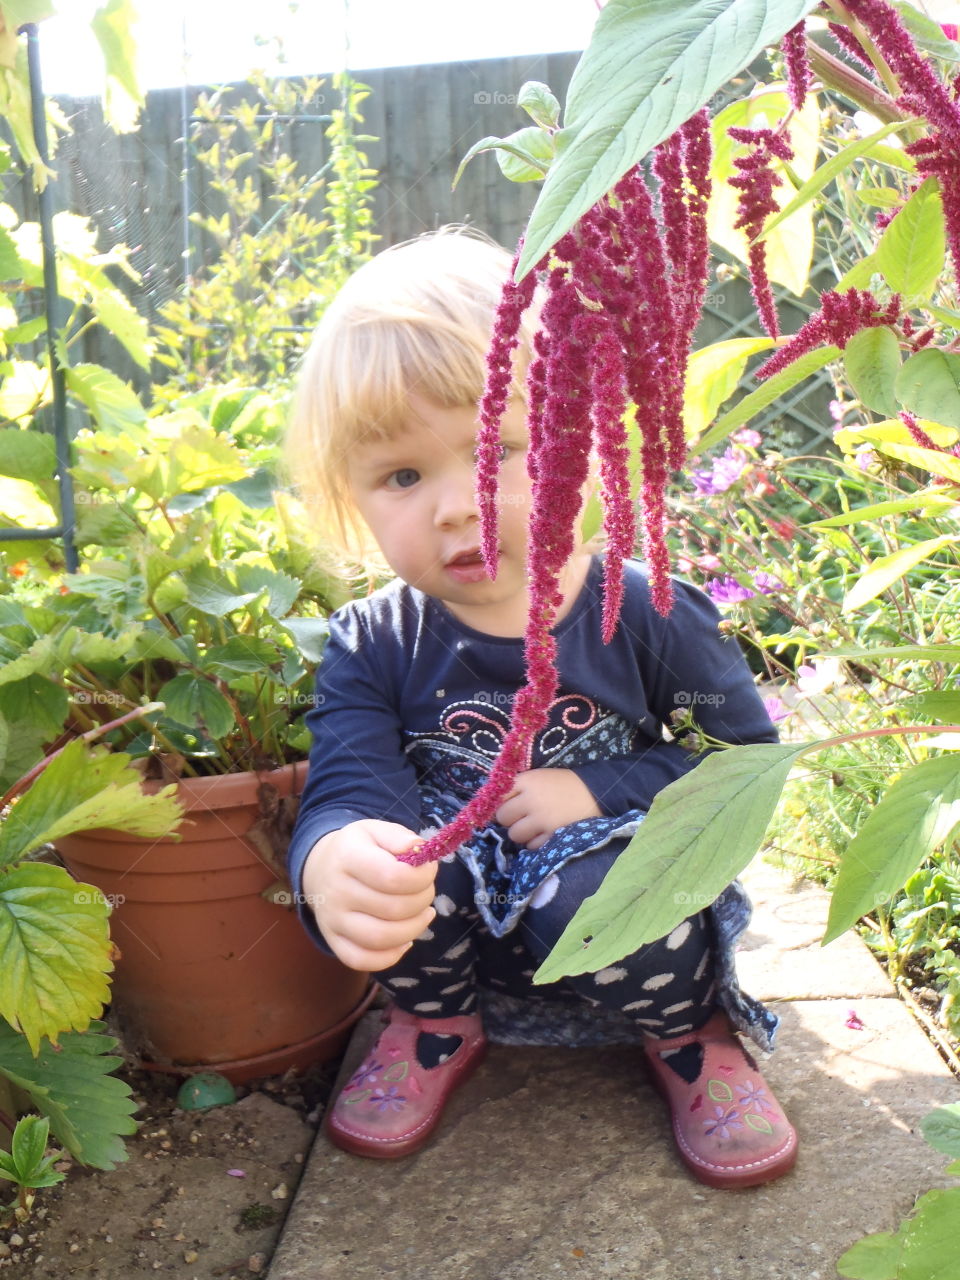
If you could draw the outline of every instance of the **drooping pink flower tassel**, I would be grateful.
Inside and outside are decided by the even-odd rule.
[[[530,766],[535,736],[544,726],[557,688],[556,643],[551,630],[563,597],[560,587],[561,572],[574,551],[574,528],[580,505],[580,493],[588,475],[590,438],[589,370],[585,350],[576,333],[580,304],[577,291],[561,269],[551,272],[550,293],[542,314],[554,356],[548,364],[542,426],[535,463],[528,542],[528,589],[530,602],[524,645],[527,680],[514,699],[510,729],[486,782],[451,823],[401,860],[416,866],[446,856],[466,840],[474,829],[488,823],[508,794],[517,773]]]
[[[855,334],[865,329],[894,323],[900,314],[901,302],[900,295],[894,294],[884,307],[871,292],[851,289],[845,292],[827,291],[821,295],[821,307],[781,349],[758,369],[755,375],[758,380],[764,380],[781,371],[803,355],[819,346],[833,344],[843,349]]]
[[[786,138],[770,129],[754,129],[734,127],[727,131],[734,141],[750,146],[750,152],[733,160],[739,174],[728,179],[729,185],[740,192],[737,218],[733,229],[744,229],[749,241],[748,260],[752,291],[763,326],[772,339],[780,336],[779,322],[772,290],[766,268],[766,242],[758,237],[768,216],[780,207],[773,195],[774,188],[782,184],[782,177],[771,168],[775,157],[787,162],[793,158],[793,152]]]
[[[484,390],[479,405],[480,428],[477,435],[476,456],[476,486],[481,528],[481,549],[486,570],[492,579],[496,577],[498,558],[498,523],[496,501],[501,446],[499,431],[500,421],[507,406],[513,381],[513,356],[519,342],[519,333],[524,313],[531,303],[536,286],[536,273],[531,271],[518,286],[512,278],[524,244],[521,240],[495,314],[493,333],[486,359],[487,373]]]
[[[794,109],[798,111],[802,109],[813,78],[806,51],[805,21],[801,21],[787,32],[781,42],[781,51],[784,58],[789,98]]]

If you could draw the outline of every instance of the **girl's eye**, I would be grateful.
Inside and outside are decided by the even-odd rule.
[[[413,486],[420,480],[420,473],[412,468],[402,468],[391,474],[387,479],[386,483],[388,488],[401,489],[405,489]]]

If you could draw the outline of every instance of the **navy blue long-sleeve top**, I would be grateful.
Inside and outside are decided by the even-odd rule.
[[[306,856],[322,836],[362,817],[389,820],[420,831],[420,785],[434,787],[466,799],[482,784],[506,734],[513,696],[524,681],[523,640],[486,635],[457,620],[443,604],[398,580],[365,599],[347,604],[331,616],[329,638],[317,676],[315,703],[305,718],[313,737],[308,776],[288,854],[292,884],[299,893]],[[624,606],[612,643],[601,643],[602,561],[594,556],[584,587],[556,631],[560,683],[547,726],[537,735],[526,768],[565,767],[577,772],[607,816],[649,807],[658,792],[695,766],[699,758],[663,736],[672,712],[690,707],[699,726],[712,737],[734,745],[778,740],[738,644],[718,631],[719,613],[701,590],[675,579],[675,605],[667,619],[653,609],[644,566],[633,560],[625,566]]]

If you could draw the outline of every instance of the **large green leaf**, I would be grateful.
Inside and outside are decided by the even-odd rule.
[[[773,340],[765,337],[728,339],[697,350],[691,355],[687,369],[684,396],[683,415],[685,431],[688,437],[695,437],[708,428],[721,404],[735,392],[750,356],[773,346]]]
[[[960,1188],[929,1191],[918,1200],[910,1217],[905,1220],[896,1234],[880,1233],[866,1237],[841,1256],[837,1263],[838,1274],[851,1280],[957,1280],[957,1223],[960,1218]]]
[[[937,1108],[922,1119],[921,1130],[926,1141],[937,1150],[952,1157],[960,1157],[960,1103],[952,1103]]]
[[[282,619],[288,614],[300,593],[300,583],[289,575],[263,566],[253,565],[239,565],[236,570],[237,584],[241,592],[254,591],[260,592],[267,591],[267,612],[276,619]]]
[[[960,458],[948,453],[913,445],[905,445],[890,441],[876,443],[877,451],[928,472],[933,476],[942,477],[954,483],[960,484]],[[927,419],[919,423],[923,429],[928,429],[930,424]]]
[[[908,704],[917,721],[935,720],[953,724],[960,724],[960,690],[932,690],[908,699]],[[960,1150],[956,1153],[960,1157]]]
[[[893,330],[886,326],[876,326],[864,330],[853,336],[844,349],[844,369],[855,394],[866,407],[889,417],[897,415],[900,407],[895,392],[895,381],[901,367],[899,340]]]
[[[872,810],[842,856],[832,893],[824,944],[831,941],[899,889],[925,857],[960,827],[960,759],[949,753],[913,765],[894,782]]]
[[[100,1016],[109,996],[108,974],[112,968],[107,903],[94,887],[77,883],[63,868],[39,863],[22,863],[0,874],[0,953],[4,958],[0,976],[0,1015],[23,1032],[35,1054],[44,1035],[55,1043],[61,1031],[86,1029],[92,1019]]]
[[[89,751],[80,741],[69,744],[44,770],[14,806],[0,828],[0,867],[11,864],[40,846],[72,832],[101,827],[114,827],[139,836],[165,836],[177,825],[183,810],[174,797],[175,785],[166,786],[154,797],[143,794],[140,774],[130,766],[130,757],[98,748]]]
[[[896,394],[901,403],[915,415],[953,427],[960,428],[960,354],[927,348],[918,352],[905,361],[896,380]]]
[[[896,1233],[884,1232],[871,1234],[858,1241],[840,1257],[836,1265],[838,1274],[848,1280],[898,1280],[902,1275],[901,1266],[905,1236],[903,1230]]]
[[[276,645],[258,636],[234,635],[226,643],[209,649],[202,661],[202,669],[226,676],[268,671],[273,664],[279,663],[281,655]]]
[[[830,649],[830,656],[857,658],[887,658],[898,661],[916,660],[952,664],[960,663],[960,644],[930,644],[928,645],[906,645],[871,647],[838,647]]]
[[[829,345],[806,353],[781,371],[763,382],[758,388],[744,397],[731,409],[720,418],[698,443],[698,452],[706,451],[722,441],[731,433],[807,377],[840,356],[840,347]]]
[[[121,1136],[137,1131],[132,1115],[136,1108],[128,1084],[109,1074],[123,1061],[112,1053],[118,1042],[103,1033],[103,1023],[96,1023],[86,1033],[70,1032],[61,1037],[58,1051],[45,1043],[35,1058],[23,1037],[0,1020],[0,1074],[27,1092],[38,1110],[49,1118],[55,1138],[81,1163],[109,1171],[126,1158]]]
[[[17,732],[21,732],[21,727],[31,726],[42,731],[47,741],[55,739],[62,730],[69,711],[69,698],[65,689],[41,673],[34,673],[15,683],[0,685],[0,710]]]
[[[707,757],[697,768],[659,793],[629,846],[618,858],[595,895],[584,901],[533,981],[540,983],[553,982],[565,976],[600,970],[670,932],[682,920],[714,901],[754,856],[774,812],[789,771],[798,757],[818,744],[809,742],[789,745],[757,744],[726,749]]]
[[[943,272],[946,246],[942,199],[935,179],[928,178],[919,187],[884,231],[874,252],[876,265],[892,290],[901,294],[905,311],[915,309],[927,301]]]
[[[173,493],[191,492],[240,480],[248,475],[250,469],[235,444],[227,437],[218,434],[207,426],[186,426],[170,446],[170,485]]]
[[[322,661],[323,651],[329,631],[329,624],[326,619],[316,618],[284,618],[283,627],[293,638],[300,653],[310,664]]]
[[[194,607],[215,617],[221,617],[248,604],[257,597],[261,588],[240,591],[223,573],[216,573],[208,564],[203,563],[183,574],[183,580],[187,588],[189,603]]]
[[[960,536],[942,535],[901,549],[871,561],[851,591],[845,596],[842,608],[845,613],[851,612],[873,599],[916,566],[943,548],[960,543]]]
[[[178,724],[194,730],[203,729],[213,740],[225,737],[236,725],[235,713],[229,701],[211,681],[203,677],[185,673],[175,677],[162,686],[156,697],[166,705],[166,715]]]
[[[144,409],[133,389],[114,374],[98,365],[90,364],[79,364],[65,369],[65,380],[70,391],[84,403],[99,426],[106,431],[122,432],[143,422],[146,416]]]
[[[50,436],[36,431],[11,427],[0,430],[0,456],[3,475],[34,482],[50,480],[53,476],[56,464],[55,440]]]
[[[712,95],[768,45],[776,41],[813,9],[817,0],[692,0],[678,5],[675,0],[610,0],[599,13],[592,40],[578,63],[569,87],[563,128],[557,136],[557,155],[529,221],[517,276],[523,276],[589,208],[614,186],[620,177],[701,108]]]

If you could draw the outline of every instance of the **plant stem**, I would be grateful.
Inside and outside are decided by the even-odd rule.
[[[896,102],[879,88],[808,37],[806,43],[809,62],[814,73],[825,86],[840,93],[884,123],[907,122],[912,118],[898,106]]]

